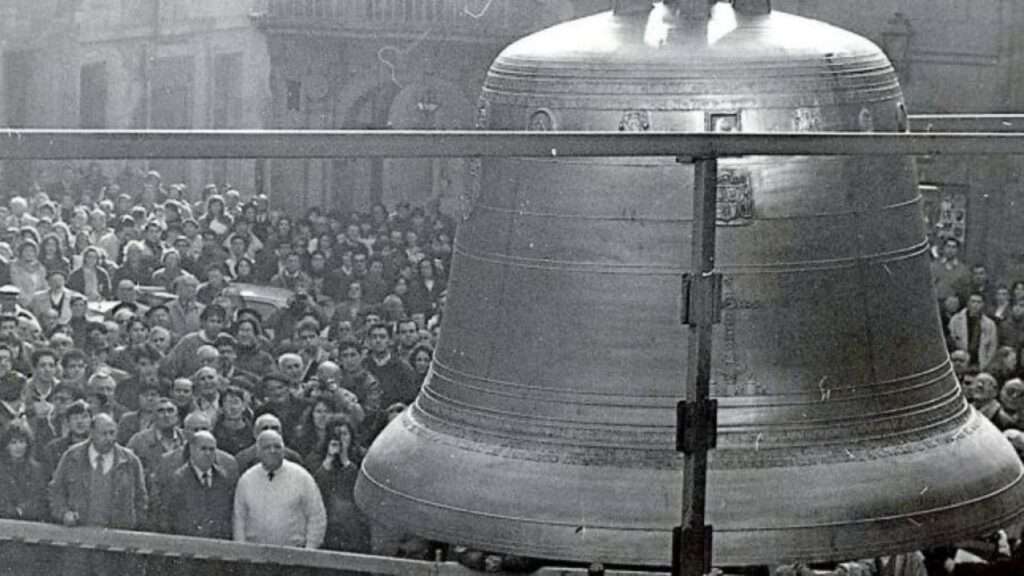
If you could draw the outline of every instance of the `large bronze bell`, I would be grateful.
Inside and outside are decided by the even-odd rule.
[[[662,158],[486,160],[471,211],[459,229],[443,332],[432,370],[416,403],[380,435],[364,462],[355,497],[369,516],[430,538],[531,557],[640,565],[669,565],[672,528],[680,523],[682,458],[675,450],[675,408],[686,373],[687,328],[680,323],[681,275],[689,271],[693,166]],[[713,394],[720,400],[718,448],[711,453],[707,513],[714,530],[714,564],[729,566],[866,557],[950,542],[1004,525],[1024,509],[1021,463],[1000,433],[965,403],[945,350],[929,274],[929,257],[912,159],[892,157],[747,157],[719,162],[717,269],[724,274],[724,310],[713,340]],[[897,77],[883,52],[861,37],[822,23],[770,10],[765,0],[718,4],[708,16],[691,0],[620,8],[553,27],[512,44],[494,61],[483,90],[480,121],[490,129],[669,131],[904,131],[908,122]]]

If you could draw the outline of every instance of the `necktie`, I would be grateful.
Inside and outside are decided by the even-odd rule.
[[[212,488],[212,476],[210,471],[209,470],[205,472],[204,471],[203,477],[204,485],[208,488]]]
[[[274,477],[275,473],[274,471],[270,471],[269,473],[268,471],[268,481],[272,481]]]

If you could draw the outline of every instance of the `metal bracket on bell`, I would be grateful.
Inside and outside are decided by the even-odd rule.
[[[723,278],[721,274],[713,273],[706,275],[696,275],[688,273],[682,275],[682,286],[680,320],[683,325],[698,326],[700,322],[699,314],[710,314],[709,324],[717,324],[721,322]],[[710,299],[710,303],[706,300]]]
[[[681,401],[677,404],[676,451],[688,454],[692,454],[699,450],[709,451],[717,446],[717,427],[718,401],[714,399],[708,399],[701,403]]]
[[[673,528],[673,575],[683,575],[683,565],[688,566],[694,563],[699,563],[702,569],[700,574],[711,574],[712,568],[713,527],[705,524],[701,529],[677,527]]]

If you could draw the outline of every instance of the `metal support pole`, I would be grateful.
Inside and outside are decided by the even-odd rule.
[[[708,451],[716,445],[717,402],[710,397],[712,330],[720,315],[721,280],[718,274],[714,273],[715,254],[717,191],[717,157],[694,159],[692,251],[691,260],[693,273],[684,276],[683,322],[689,325],[688,367],[684,401],[678,404],[677,449],[684,453],[683,500],[682,525],[673,531],[672,575],[677,576],[699,576],[711,572],[712,527],[705,524]]]

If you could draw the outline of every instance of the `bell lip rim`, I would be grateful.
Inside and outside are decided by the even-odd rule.
[[[981,424],[974,441],[992,448],[985,460],[993,463],[989,475],[1009,476],[1013,467],[1013,477],[990,483],[985,493],[969,499],[952,500],[963,486],[952,484],[942,492],[952,504],[873,519],[858,518],[824,524],[757,528],[718,529],[715,543],[718,554],[729,557],[721,566],[748,566],[769,563],[834,561],[909,551],[940,543],[953,542],[982,534],[1024,517],[1024,466],[1004,436],[984,417],[972,409],[969,414]],[[355,492],[356,505],[375,522],[409,528],[415,535],[502,553],[522,555],[525,549],[537,551],[536,557],[558,562],[592,561],[597,558],[610,564],[653,566],[666,565],[649,557],[623,555],[631,551],[670,550],[670,533],[667,528],[587,527],[596,534],[588,546],[582,546],[576,523],[526,519],[456,508],[403,493],[374,477],[372,451],[360,469]],[[951,461],[958,449],[946,443],[922,452],[919,462]],[[505,536],[525,529],[534,536],[510,541]],[[786,554],[766,558],[756,553],[764,549],[782,551]],[[387,455],[377,460],[384,472],[394,468]],[[876,472],[895,463],[887,457],[888,462],[874,463]],[[902,486],[903,499],[911,503],[913,496]],[[461,526],[467,529],[461,531],[436,527],[441,526]],[[1002,451],[990,444],[1004,439]],[[937,474],[949,467],[935,466]],[[620,543],[607,545],[614,538]],[[480,518],[491,518],[482,524]]]
[[[766,558],[754,555],[734,554],[728,563],[715,563],[715,567],[737,567],[798,562],[806,563],[836,561],[848,561],[857,558],[909,552],[942,543],[958,541],[1004,527],[1024,517],[1024,471],[1014,482],[996,491],[1003,494],[1016,488],[1020,493],[1018,507],[1004,514],[991,517],[968,526],[954,520],[949,523],[953,530],[927,532],[930,538],[926,541],[911,537],[894,540],[886,528],[875,525],[869,530],[860,530],[865,534],[879,532],[886,533],[886,538],[877,538],[872,545],[856,544],[839,549],[835,547],[834,530],[823,530],[817,527],[807,527],[796,530],[786,528],[748,531],[712,529],[716,533],[715,546],[721,546],[722,538],[731,535],[745,540],[751,537],[738,536],[743,532],[786,533],[787,555]],[[609,550],[603,555],[599,552],[588,557],[581,555],[568,556],[565,552],[577,549],[572,546],[555,546],[551,548],[550,564],[594,561],[594,556],[609,559],[600,561],[611,565],[657,567],[668,566],[670,563],[653,562],[637,557],[612,558],[616,550]],[[460,544],[493,552],[525,556],[513,541],[506,544],[496,541],[479,539],[467,541],[448,530],[430,528],[414,532],[419,537]],[[915,514],[887,521],[911,526],[910,533],[916,532],[923,524],[915,521]],[[374,518],[374,522],[387,526],[409,527],[410,517],[407,513],[401,520],[391,521]],[[632,533],[661,533],[666,542],[664,549],[669,550],[670,531],[632,529]],[[870,522],[862,520],[855,523],[841,524],[836,530],[851,526],[873,526]],[[368,497],[356,498],[359,509],[369,516],[363,502]],[[750,550],[765,549],[762,544],[748,543],[744,548]],[[832,554],[825,550],[826,546],[806,545],[810,541],[828,543]],[[805,548],[793,547],[792,542],[805,542]],[[361,469],[357,487],[363,484],[364,473]],[[431,513],[425,508],[419,515],[426,517]],[[560,531],[573,528],[569,524],[560,526]],[[548,555],[528,556],[547,560]],[[857,542],[862,539],[847,535],[846,537]],[[621,532],[625,531],[611,527],[608,531]],[[948,510],[942,510],[944,514],[956,514]],[[543,522],[542,526],[554,526]]]
[[[942,514],[953,513],[962,508],[986,503],[1016,489],[1024,489],[1024,466],[1013,481],[986,494],[971,499],[958,501],[952,505],[925,509],[905,514],[895,514],[870,518],[860,518],[848,521],[838,521],[813,524],[761,527],[746,527],[716,530],[717,533],[738,534],[750,532],[760,532],[773,533],[789,531],[819,530],[852,526],[864,526],[886,522],[904,522],[914,518]],[[362,466],[359,473],[359,479],[364,478],[378,489],[408,501],[445,511],[460,514],[470,514],[477,517],[487,517],[505,521],[546,526],[555,526],[564,528],[577,527],[578,523],[540,520],[486,513],[428,501],[391,488],[366,472]],[[628,532],[660,532],[656,529],[609,525],[593,527],[597,530],[610,530]],[[1021,493],[1022,506],[1010,515],[1024,517],[1024,492]]]

